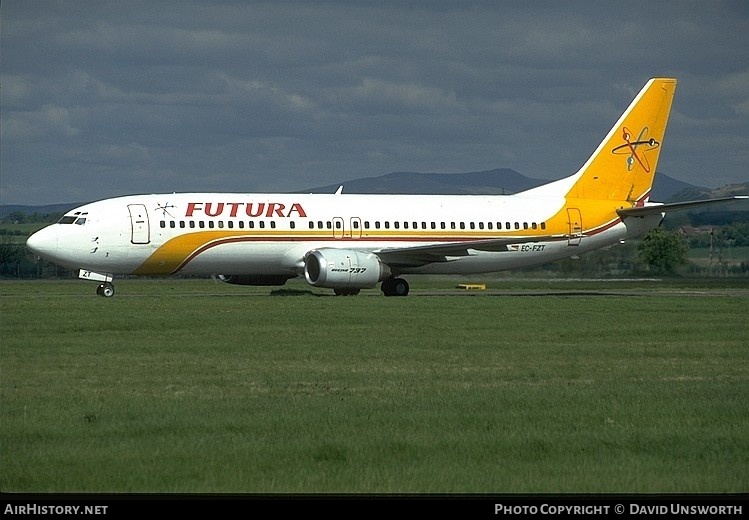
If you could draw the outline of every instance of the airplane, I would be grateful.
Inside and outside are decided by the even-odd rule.
[[[404,274],[480,274],[546,263],[614,245],[658,227],[667,212],[747,197],[733,197],[668,204],[652,203],[649,199],[677,81],[668,77],[650,79],[579,171],[568,177],[512,195],[386,195],[342,194],[342,187],[332,194],[300,194],[178,193],[123,196],[86,204],[66,213],[59,221],[31,235],[26,246],[34,254],[61,266],[79,270],[79,278],[100,282],[96,293],[107,298],[115,295],[113,280],[116,275],[210,275],[229,284],[274,286],[285,284],[288,279],[303,277],[310,286],[333,289],[336,295],[351,295],[380,284],[385,296],[406,296],[410,290]]]

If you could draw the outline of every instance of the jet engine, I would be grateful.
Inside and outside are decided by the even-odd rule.
[[[304,273],[306,281],[312,286],[339,289],[358,289],[374,287],[378,282],[390,277],[390,270],[386,264],[381,263],[378,257],[371,253],[360,252],[351,250],[323,248],[311,251],[306,254],[304,261]]]

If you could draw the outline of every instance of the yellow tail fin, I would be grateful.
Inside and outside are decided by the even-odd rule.
[[[567,198],[577,198],[625,201],[635,204],[643,203],[649,197],[677,82],[673,79],[657,78],[649,81],[640,92],[590,158],[575,176],[576,181],[567,194]]]

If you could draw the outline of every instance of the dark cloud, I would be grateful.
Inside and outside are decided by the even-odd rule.
[[[677,178],[707,187],[748,180],[749,129],[749,10],[744,2],[483,2],[293,2],[127,1],[31,2],[12,0],[2,2],[2,186],[2,203],[44,203],[94,199],[135,192],[206,190],[249,191],[288,191],[394,171],[454,172],[509,167],[529,176],[554,179],[571,173],[582,164],[649,76],[676,76],[680,83],[659,170]]]

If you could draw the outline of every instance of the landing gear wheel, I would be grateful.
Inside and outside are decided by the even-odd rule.
[[[109,282],[105,282],[98,286],[96,291],[97,295],[107,298],[113,297],[115,293],[115,289],[113,284]]]
[[[385,296],[404,296],[408,295],[409,291],[409,285],[407,281],[403,279],[399,278],[390,278],[382,282],[381,289]]]
[[[395,296],[407,296],[409,292],[409,285],[406,280],[398,278],[394,279],[394,284],[393,288]]]

